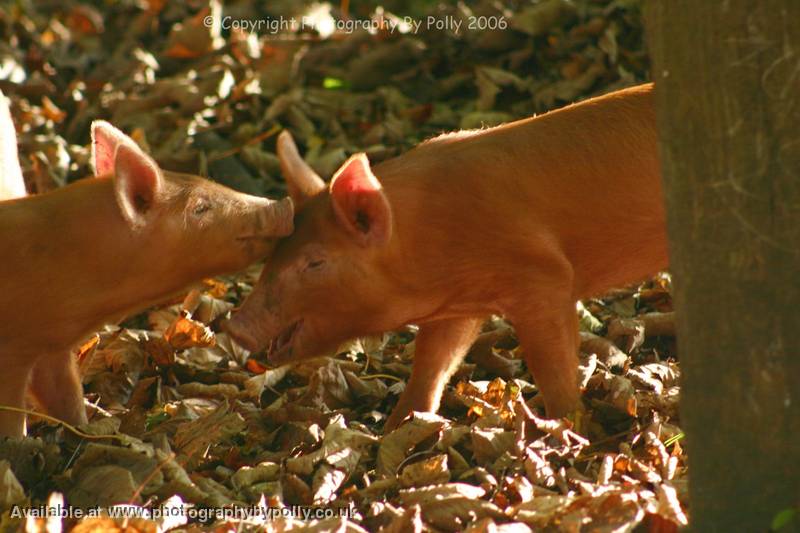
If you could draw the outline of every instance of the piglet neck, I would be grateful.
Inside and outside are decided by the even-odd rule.
[[[42,323],[59,324],[52,329],[53,343],[74,342],[106,322],[114,322],[127,313],[154,301],[165,292],[139,275],[147,262],[159,261],[163,258],[144,257],[143,249],[154,249],[150,242],[158,236],[147,228],[132,228],[123,216],[115,200],[112,180],[107,177],[87,179],[65,188],[46,194],[23,199],[15,205],[15,219],[20,237],[15,245],[20,254],[18,267],[11,274],[20,286],[27,286],[27,290],[20,290],[17,300],[23,307],[38,315]]]

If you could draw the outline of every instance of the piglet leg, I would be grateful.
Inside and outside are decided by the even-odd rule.
[[[84,405],[83,390],[77,364],[72,353],[69,351],[40,358],[34,368],[31,383],[31,390],[47,414],[73,425],[81,425],[87,423],[87,418]]]
[[[522,348],[525,361],[543,398],[548,417],[562,417],[580,408],[581,404],[578,383],[578,324],[574,301],[554,294],[554,298],[536,297],[540,303],[534,311],[520,316],[511,316],[518,337]]]
[[[14,361],[7,365],[11,368],[6,368],[2,386],[0,386],[0,405],[16,408],[23,408],[25,404],[25,395],[31,371],[31,366],[20,365],[18,361]],[[0,408],[0,437],[23,437],[25,432],[25,414]]]
[[[480,330],[482,319],[458,318],[431,322],[421,325],[416,340],[416,350],[411,376],[397,404],[385,425],[385,432],[392,431],[411,411],[434,412],[438,409],[442,393],[450,377],[463,359]]]

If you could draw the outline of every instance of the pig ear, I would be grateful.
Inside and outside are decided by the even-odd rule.
[[[279,136],[277,142],[277,152],[282,172],[287,184],[288,192],[298,210],[304,203],[325,189],[325,183],[302,158],[291,135],[288,130],[284,130]]]
[[[162,188],[162,178],[160,170],[154,161],[136,146],[124,141],[117,148],[114,158],[114,185],[116,198],[124,216],[132,225],[137,226],[143,224],[145,215],[152,209]]]
[[[391,235],[392,221],[391,208],[380,183],[372,172],[366,154],[360,153],[347,160],[332,178],[330,190],[334,211],[340,223],[363,245],[381,245],[387,243]]]
[[[114,156],[119,145],[125,142],[136,143],[126,135],[106,121],[99,120],[93,122],[91,126],[92,148],[92,160],[94,167],[95,176],[107,175],[114,171]]]

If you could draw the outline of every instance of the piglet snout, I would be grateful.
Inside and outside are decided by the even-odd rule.
[[[226,333],[238,344],[244,348],[252,352],[260,351],[262,345],[253,333],[253,329],[249,326],[248,321],[241,318],[241,314],[236,314],[231,319],[224,321],[221,325],[222,330]]]

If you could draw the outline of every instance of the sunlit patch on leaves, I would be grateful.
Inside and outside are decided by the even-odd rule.
[[[93,335],[92,337],[78,348],[75,356],[79,362],[82,361],[93,352],[96,347],[98,346],[100,338],[98,335]]]
[[[229,288],[228,284],[220,280],[212,278],[208,278],[203,280],[204,289],[211,298],[223,298],[228,292]]]
[[[520,388],[514,381],[506,383],[502,378],[496,378],[489,383],[483,382],[459,382],[456,387],[455,392],[461,401],[469,407],[468,415],[474,415],[480,418],[492,412],[505,421],[509,421],[513,412],[512,402],[517,399],[520,393]]]
[[[445,454],[437,454],[408,464],[402,468],[399,478],[400,484],[405,487],[423,486],[449,482],[451,475],[448,469],[448,456]]]
[[[208,347],[215,346],[216,342],[214,334],[209,328],[200,322],[191,319],[188,313],[185,313],[174,321],[164,333],[164,339],[172,346],[176,349],[183,349],[195,347]]]
[[[19,505],[23,504],[26,498],[24,489],[18,480],[13,471],[10,464],[6,459],[0,462],[0,505],[7,509],[14,505]]]

